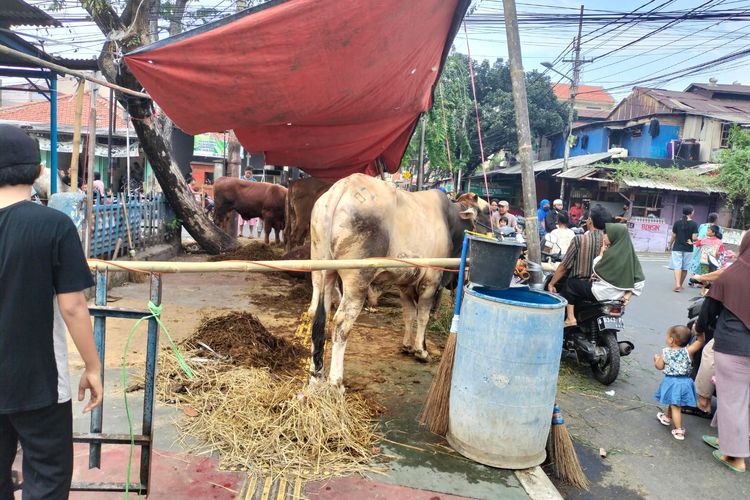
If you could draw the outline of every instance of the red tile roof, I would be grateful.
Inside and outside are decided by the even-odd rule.
[[[578,117],[583,118],[594,118],[604,120],[606,120],[611,112],[610,110],[599,110],[581,109],[576,110]]]
[[[599,86],[579,85],[577,92],[577,98],[581,100],[590,101],[594,101],[611,103],[615,102],[614,98],[605,91],[603,87]],[[558,99],[564,101],[570,99],[570,84],[559,83],[554,85],[553,86],[553,91]]]
[[[50,103],[46,100],[32,102],[8,107],[0,108],[0,120],[14,121],[38,124],[50,124]],[[59,94],[57,102],[58,126],[73,126],[75,115],[75,94]],[[97,95],[96,110],[97,115],[96,122],[97,129],[107,129],[109,125],[109,102],[107,98]],[[82,128],[87,128],[89,123],[91,98],[90,92],[84,92],[82,119]],[[123,117],[123,108],[117,103],[116,129],[125,129],[127,124]]]

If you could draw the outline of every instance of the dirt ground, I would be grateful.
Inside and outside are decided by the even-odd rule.
[[[311,295],[311,286],[304,281],[276,273],[197,273],[163,275],[162,320],[176,343],[192,335],[202,319],[231,311],[246,311],[256,315],[272,334],[292,338],[301,315],[307,309]],[[403,324],[400,304],[395,294],[385,294],[381,299],[377,312],[362,311],[353,329],[347,346],[345,382],[348,391],[362,392],[367,398],[385,406],[395,400],[421,402],[427,391],[432,372],[436,369],[447,335],[447,321],[431,323],[427,333],[428,348],[434,359],[425,365],[400,352]],[[131,320],[107,319],[105,364],[108,369],[121,366],[126,339],[133,324]],[[127,283],[111,290],[108,295],[108,306],[145,310],[149,293],[148,283]],[[146,322],[139,327],[125,355],[126,364],[133,367],[144,366],[146,350]],[[198,254],[183,254],[174,259],[181,261],[208,261],[210,256]],[[69,340],[70,362],[73,367],[82,367],[82,361]],[[447,319],[448,297],[444,295],[444,315]],[[330,357],[330,341],[326,346],[326,356]],[[166,346],[166,340],[162,334],[159,343]]]

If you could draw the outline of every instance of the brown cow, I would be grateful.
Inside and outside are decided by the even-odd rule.
[[[214,183],[214,199],[215,203],[214,220],[220,226],[233,209],[245,219],[260,217],[263,221],[265,237],[265,243],[268,244],[271,230],[275,230],[275,238],[277,243],[283,243],[281,231],[285,228],[284,213],[287,193],[287,189],[282,186],[268,183],[247,181],[230,177],[221,177]]]
[[[287,252],[297,251],[299,253],[298,247],[307,247],[308,257],[310,244],[309,235],[311,213],[316,200],[330,188],[334,181],[325,180],[311,177],[293,181],[290,183],[287,194],[286,211],[286,224],[284,233]]]

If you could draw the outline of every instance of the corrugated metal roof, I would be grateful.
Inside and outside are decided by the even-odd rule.
[[[579,180],[584,178],[599,171],[599,167],[584,166],[578,167],[570,168],[566,171],[555,174],[555,176],[561,178]]]
[[[96,59],[71,59],[56,57],[45,52],[30,42],[22,38],[10,30],[5,29],[0,27],[3,38],[7,38],[22,52],[49,61],[57,63],[70,69],[94,71],[98,69],[98,64]],[[13,56],[2,54],[0,57],[0,66],[21,67],[26,68],[33,67],[37,67],[34,63],[30,63],[26,61]]]
[[[687,91],[694,87],[703,89],[715,92],[725,92],[741,94],[750,94],[750,86],[746,85],[734,84],[712,84],[693,83],[686,89],[686,93]]]
[[[23,25],[32,26],[61,26],[63,25],[54,18],[40,9],[29,4],[21,0],[0,0],[0,27],[6,27]]]
[[[715,187],[703,189],[699,189],[662,181],[657,181],[649,179],[639,178],[637,179],[625,179],[621,182],[628,187],[636,187],[650,189],[687,192],[702,192],[707,194],[716,193],[722,193],[727,191]]]
[[[717,171],[721,168],[721,164],[713,163],[704,163],[706,164],[701,164],[690,168],[690,170],[695,172],[697,176],[704,175],[713,172]]]
[[[674,111],[705,116],[709,116],[726,121],[739,122],[750,122],[750,102],[741,100],[725,100],[711,99],[699,93],[674,91],[670,90],[639,88],[644,92]]]
[[[568,168],[590,165],[611,157],[612,153],[607,152],[584,155],[573,156],[568,159]],[[553,170],[560,170],[563,168],[564,158],[535,162],[534,165],[534,172],[541,172]],[[520,164],[497,172],[509,175],[517,175],[521,173],[521,169]]]

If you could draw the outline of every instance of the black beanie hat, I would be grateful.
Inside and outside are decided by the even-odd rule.
[[[41,163],[41,159],[39,145],[36,139],[31,137],[23,130],[15,126],[9,125],[0,125],[0,169],[12,167],[31,166],[37,166]]]

